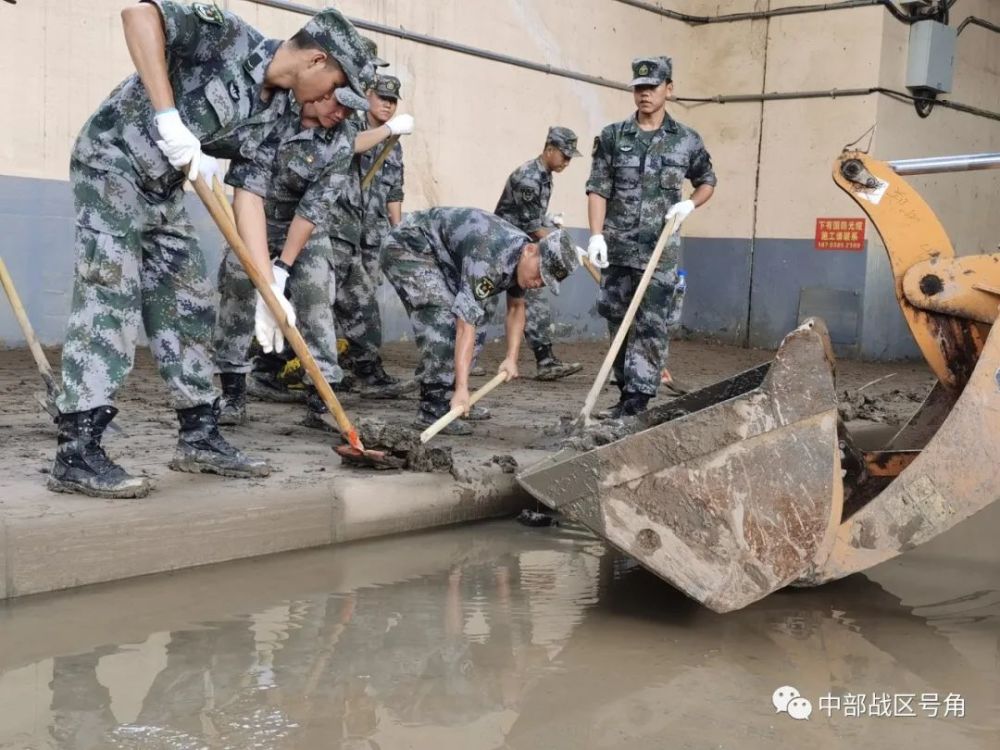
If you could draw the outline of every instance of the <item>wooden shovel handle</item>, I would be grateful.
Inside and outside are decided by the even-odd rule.
[[[600,286],[601,280],[600,272],[591,262],[588,258],[583,258],[582,261],[583,266],[597,284]]]
[[[385,145],[363,178],[361,185],[363,190],[368,188],[378,171],[386,160],[400,138],[400,135],[392,135],[385,141]]]
[[[322,373],[297,328],[289,323],[281,306],[268,281],[256,266],[248,249],[243,242],[234,223],[203,178],[199,176],[193,183],[195,191],[204,204],[229,245],[240,261],[249,277],[276,320],[285,338],[299,359],[324,403],[334,417],[341,431],[352,447],[360,451],[364,450],[356,431]]]
[[[212,186],[214,195],[225,210],[230,222],[235,226],[236,222],[233,208],[226,195],[222,184],[219,180],[217,176],[213,176],[213,182]]]
[[[53,398],[58,394],[59,388],[45,354],[40,345],[12,279],[2,258],[0,258],[0,282],[8,298],[15,316],[22,331],[46,387],[49,397]]]
[[[420,434],[421,443],[426,443],[457,418],[461,416],[463,412],[462,408],[456,407],[440,418]],[[502,371],[470,396],[469,406],[472,406],[502,383],[509,379],[507,371]]]
[[[608,378],[615,359],[628,334],[639,306],[658,264],[670,236],[674,233],[677,223],[677,217],[673,216],[663,229],[630,303],[597,376],[586,399],[577,422],[585,425],[590,423],[590,416],[600,392]]]

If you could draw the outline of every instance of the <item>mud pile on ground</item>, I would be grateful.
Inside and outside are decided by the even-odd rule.
[[[916,410],[927,394],[918,390],[905,390],[896,389],[871,396],[859,390],[844,390],[838,400],[838,409],[841,419],[846,422],[861,420],[884,423],[900,423]]]
[[[356,425],[360,439],[367,449],[384,451],[391,460],[387,461],[384,466],[373,465],[369,468],[401,468],[412,471],[448,473],[454,468],[451,447],[429,446],[421,444],[419,431],[407,425],[389,422],[375,418],[359,419]]]

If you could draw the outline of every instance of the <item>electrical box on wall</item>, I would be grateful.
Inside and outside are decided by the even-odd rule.
[[[906,87],[918,93],[946,93],[951,91],[953,82],[954,62],[957,35],[955,30],[944,24],[930,20],[915,22],[910,27],[908,59],[906,78]]]

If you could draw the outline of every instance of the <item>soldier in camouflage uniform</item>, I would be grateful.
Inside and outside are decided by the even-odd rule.
[[[397,142],[364,194],[364,223],[361,240],[362,262],[376,286],[381,282],[382,274],[379,264],[379,254],[382,241],[389,230],[399,224],[402,219],[402,203],[404,199],[404,167],[402,146]],[[367,127],[378,127],[394,116],[401,96],[401,81],[393,76],[380,74],[373,90],[368,93],[369,109],[366,116]],[[366,175],[380,153],[377,149],[361,154],[361,174]]]
[[[439,207],[411,214],[388,233],[381,247],[383,272],[398,293],[410,317],[422,358],[416,374],[421,384],[421,399],[416,426],[426,427],[453,408],[462,408],[470,417],[468,379],[475,346],[476,327],[485,321],[484,304],[494,295],[507,291],[506,341],[508,354],[499,369],[517,378],[517,359],[525,322],[524,292],[545,285],[558,294],[559,283],[578,265],[578,252],[565,231],[554,231],[535,244],[524,232],[487,211],[473,208],[449,208]],[[445,430],[446,434],[470,434],[469,425],[455,421]]]
[[[228,443],[218,431],[209,347],[213,321],[212,290],[183,200],[184,178],[211,177],[212,156],[235,159],[252,152],[290,113],[288,88],[299,102],[317,101],[345,83],[360,91],[358,72],[367,59],[353,26],[337,11],[319,12],[297,35],[285,42],[268,39],[234,15],[202,2],[189,6],[163,0],[154,0],[122,11],[125,36],[138,71],[118,86],[84,126],[73,148],[69,173],[75,196],[77,265],[71,315],[65,340],[57,454],[48,484],[50,490],[104,497],[142,497],[151,489],[146,479],[133,477],[108,458],[101,445],[102,434],[118,411],[111,405],[132,367],[137,337],[143,324],[160,373],[168,385],[180,425],[178,447],[170,466],[175,470],[243,477],[267,475],[270,469],[264,461],[250,459]],[[248,208],[240,212],[244,227],[264,229],[263,214]]]
[[[540,156],[521,165],[509,176],[495,210],[496,214],[519,228],[535,240],[539,240],[555,228],[562,226],[562,214],[552,217],[547,212],[552,190],[552,172],[560,173],[567,167],[573,157],[578,156],[576,134],[569,128],[556,126],[549,128],[543,151]],[[554,327],[548,295],[541,289],[526,291],[527,321],[524,334],[535,356],[537,380],[556,380],[579,372],[583,366],[578,363],[564,363],[556,357],[553,351]],[[487,311],[488,317],[492,317],[499,297],[494,297]],[[486,333],[484,328],[478,344],[481,348]]]
[[[592,234],[588,248],[591,262],[603,270],[598,312],[608,321],[609,335],[614,338],[666,221],[677,215],[679,223],[712,196],[716,180],[709,155],[698,133],[669,117],[664,107],[673,90],[671,60],[665,56],[634,59],[632,88],[638,112],[627,120],[607,126],[594,140],[592,168],[587,184],[589,221]],[[641,413],[657,391],[668,342],[668,321],[674,294],[680,239],[676,232],[670,239],[638,309],[633,326],[614,364],[615,379],[621,392],[618,404],[602,416],[613,418]],[[695,188],[689,200],[682,200],[682,187],[685,177]]]
[[[329,222],[337,280],[337,287],[334,311],[338,335],[347,341],[348,345],[343,361],[358,379],[363,396],[379,398],[396,398],[404,390],[415,387],[415,383],[402,383],[384,371],[380,353],[382,341],[380,310],[378,306],[375,283],[369,274],[363,261],[361,246],[364,221],[364,205],[362,189],[362,155],[358,154],[352,161],[345,186],[333,207],[333,212]],[[357,119],[354,126],[364,130],[368,124]]]
[[[233,165],[226,182],[265,197],[269,249],[279,276],[282,272],[290,274],[288,289],[301,333],[328,383],[338,384],[342,374],[337,361],[336,339],[331,304],[335,291],[334,258],[327,231],[336,199],[347,187],[357,133],[346,117],[356,108],[367,107],[367,101],[347,89],[337,89],[334,101],[303,105],[301,122],[286,133],[276,133],[258,149],[255,160]],[[255,328],[252,284],[236,256],[228,250],[219,269],[220,308],[215,338],[215,355],[223,390],[220,424],[243,424],[246,419],[246,375],[250,369],[249,349]],[[305,233],[289,232],[295,222]],[[379,138],[387,137],[388,129],[382,129]]]
[[[349,341],[345,360],[359,380],[362,398],[394,398],[417,387],[416,380],[401,381],[386,372],[379,352],[382,342],[381,317],[376,295],[382,276],[379,264],[379,250],[382,240],[390,227],[398,224],[402,218],[403,180],[402,146],[397,142],[367,188],[362,189],[360,184],[381,154],[381,149],[371,149],[358,155],[358,204],[352,213],[355,217],[360,210],[361,223],[358,249],[347,256],[344,244],[345,284],[342,304],[338,303],[338,322],[343,321],[341,335]],[[360,127],[366,130],[378,129],[395,116],[401,92],[401,83],[396,77],[380,73],[368,95],[369,111],[358,118]]]

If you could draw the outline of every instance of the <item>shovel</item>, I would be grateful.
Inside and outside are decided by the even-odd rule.
[[[56,400],[62,390],[53,373],[50,365],[27,316],[26,311],[16,290],[14,283],[2,258],[0,258],[0,282],[6,294],[46,388],[45,394],[36,393],[35,398],[45,411],[56,421],[59,417],[60,413],[56,405]],[[123,430],[112,422],[108,427],[111,431],[124,434]]]
[[[375,176],[399,140],[400,135],[391,135],[385,142],[384,147],[375,160],[363,178],[361,184],[362,190],[367,189],[373,180]]]
[[[297,328],[288,322],[278,300],[264,276],[257,268],[248,250],[240,237],[235,224],[230,218],[227,200],[218,198],[220,186],[215,193],[200,176],[193,181],[194,189],[210,214],[278,323],[283,334],[312,380],[314,386],[327,408],[334,417],[338,426],[348,445],[335,447],[335,451],[343,457],[360,464],[380,464],[387,460],[384,452],[365,449],[355,429],[323,375]]]
[[[463,414],[463,408],[455,407],[436,421],[421,433],[420,438],[421,443],[425,444],[457,418]],[[470,407],[476,403],[502,383],[509,379],[507,371],[502,371],[471,395],[469,402]]]
[[[597,376],[585,401],[584,405],[576,422],[576,426],[588,426],[592,424],[591,415],[597,399],[609,376],[615,359],[628,334],[639,306],[659,262],[668,240],[675,230],[677,222],[676,216],[668,221],[659,238],[630,303]]]

